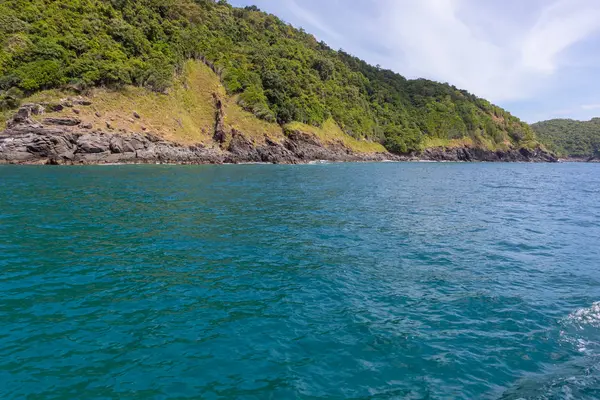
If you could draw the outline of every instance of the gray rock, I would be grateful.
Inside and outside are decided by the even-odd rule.
[[[110,146],[109,138],[107,135],[89,134],[84,134],[77,139],[77,153],[89,153],[93,154],[100,153],[109,152]]]
[[[227,137],[227,133],[224,122],[225,118],[225,113],[224,109],[223,104],[217,93],[213,93],[213,97],[215,102],[216,109],[215,120],[215,127],[213,137],[214,140],[220,144],[222,144],[226,141]]]
[[[92,101],[89,100],[81,97],[79,97],[73,100],[73,104],[78,105],[85,106],[89,106],[93,104]]]
[[[234,163],[239,162],[261,162],[262,158],[253,142],[249,140],[242,134],[234,129],[232,132],[232,138],[229,144],[228,150],[232,155],[228,158],[228,162]]]
[[[113,135],[110,139],[110,143],[109,147],[111,152],[114,154],[135,153],[136,149],[128,139],[121,136]],[[141,145],[140,149],[143,149],[145,146]]]
[[[398,156],[387,153],[365,154],[353,152],[342,143],[324,143],[314,136],[301,132],[291,132],[280,142],[265,137],[261,140],[251,140],[241,132],[232,130],[227,149],[216,147],[206,148],[202,145],[186,146],[167,141],[156,135],[149,133],[123,135],[114,133],[84,131],[89,125],[81,124],[77,127],[65,125],[41,125],[30,122],[32,109],[26,108],[15,115],[16,123],[0,134],[0,163],[53,164],[149,163],[171,163],[186,164],[260,162],[281,163],[301,163],[318,160],[347,161],[415,160],[420,159],[443,161],[557,161],[552,155],[539,148],[533,149],[514,149],[493,152],[485,149],[471,148],[440,148],[428,149],[420,153]]]
[[[10,120],[7,121],[7,125],[9,128],[25,124],[35,124],[31,117],[34,115],[40,115],[44,114],[45,110],[43,106],[39,104],[29,103],[30,104],[25,104],[20,107]]]
[[[147,148],[150,142],[142,135],[135,134],[124,138],[124,148],[130,149],[133,151],[143,150]]]
[[[36,136],[27,146],[27,150],[31,153],[39,155],[41,157],[52,157],[50,156],[65,158],[72,158],[75,148],[75,147],[68,137],[56,135],[57,136]]]
[[[109,147],[111,152],[115,154],[125,153],[124,152],[124,148],[123,141],[122,137],[118,136],[114,136],[110,138]]]
[[[30,110],[32,115],[43,115],[45,111],[45,107],[43,105],[34,103],[27,103],[29,104],[24,104],[19,108],[25,108]]]
[[[555,156],[539,148],[533,149],[528,149],[524,148],[492,151],[480,148],[441,148],[436,148],[426,149],[421,153],[413,155],[420,159],[435,161],[451,161],[455,162],[462,161],[508,162],[557,162],[558,160]]]
[[[147,133],[142,137],[144,137],[151,142],[156,143],[161,142],[162,140],[160,137],[152,133]]]
[[[14,127],[18,125],[27,124],[32,124],[35,122],[31,119],[32,111],[29,107],[21,107],[10,120],[7,121],[7,127],[10,128]]]
[[[77,118],[73,118],[67,117],[60,118],[56,117],[58,118],[45,118],[42,122],[46,125],[72,126],[76,126],[80,124],[81,124],[81,120]]]
[[[44,105],[49,112],[59,112],[64,110],[64,106],[60,104],[46,103]]]

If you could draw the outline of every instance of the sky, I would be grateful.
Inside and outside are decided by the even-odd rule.
[[[305,30],[335,49],[342,49],[371,63],[399,73],[409,78],[426,78],[449,83],[473,93],[503,107],[518,117],[530,123],[551,118],[569,118],[587,120],[600,115],[600,0],[228,0],[234,6],[256,5],[262,10],[276,15],[285,21]]]

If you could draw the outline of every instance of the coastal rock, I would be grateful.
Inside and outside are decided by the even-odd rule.
[[[64,106],[60,104],[54,103],[42,103],[43,106],[50,112],[59,112],[64,110]]]
[[[152,133],[149,132],[144,135],[137,135],[138,137],[142,137],[150,141],[150,142],[157,143],[162,141],[162,139],[158,136]]]
[[[44,107],[40,105],[36,104],[26,104],[21,106],[18,110],[8,122],[7,120],[7,127],[9,128],[24,124],[33,124],[32,115],[40,115],[44,113]]]
[[[26,108],[30,110],[32,115],[43,115],[45,111],[45,109],[41,104],[29,103],[30,104],[25,104],[20,107],[22,108]]]
[[[532,149],[523,148],[519,149],[499,150],[495,151],[479,148],[457,147],[459,148],[447,148],[439,147],[424,150],[423,152],[410,155],[414,158],[433,161],[440,161],[459,162],[464,161],[469,162],[473,161],[496,162],[557,162],[558,160],[555,156],[547,152],[540,148]]]
[[[88,99],[80,97],[78,97],[72,101],[74,105],[89,106],[90,106],[94,103]]]
[[[257,151],[259,155],[262,162],[273,163],[277,163],[294,164],[299,162],[298,158],[290,151],[286,148],[280,144],[274,141],[269,138],[265,138],[265,145],[258,148]]]
[[[34,163],[40,159],[40,156],[29,152],[27,145],[29,141],[18,138],[5,138],[0,140],[0,162],[9,163]]]
[[[600,162],[600,155],[594,155],[590,157],[586,157],[583,161],[591,163],[596,163]]]
[[[76,149],[75,145],[72,142],[72,138],[66,135],[64,136],[35,136],[27,146],[28,153],[36,154],[40,157],[49,157],[72,158]]]
[[[125,149],[131,149],[131,151],[135,151],[142,150],[146,149],[152,141],[147,136],[143,136],[138,134],[134,134],[126,138],[124,142]]]
[[[50,135],[41,135],[31,132],[18,134],[20,133],[11,132],[12,136],[0,136],[0,160],[7,162],[34,162],[51,157],[66,158],[68,159],[73,157],[76,147],[74,144],[74,137],[70,134],[56,132]],[[37,127],[32,129],[32,131],[42,129]]]
[[[45,118],[43,121],[44,124],[49,125],[70,126],[76,126],[80,124],[81,124],[81,120],[77,118],[63,117],[65,118],[57,118],[51,117],[53,118]]]
[[[213,96],[215,103],[216,110],[215,119],[215,125],[213,138],[217,143],[223,144],[226,140],[227,134],[224,121],[225,113],[223,105],[221,100],[217,94],[213,92]]]
[[[124,148],[123,138],[119,136],[114,136],[110,138],[109,144],[109,148],[112,154],[118,154],[125,153],[125,146]],[[129,152],[133,152],[134,150],[130,148],[129,147]]]
[[[77,140],[77,153],[88,153],[92,154],[108,152],[110,148],[110,139],[107,135],[99,134],[87,134],[80,136]]]
[[[257,162],[295,164],[322,160],[331,161],[377,161],[392,160],[397,161],[418,160],[449,161],[536,161],[555,162],[555,157],[541,149],[512,149],[504,151],[493,151],[477,148],[431,148],[420,153],[401,156],[384,153],[356,153],[339,141],[326,143],[311,134],[299,131],[288,132],[282,140],[274,140],[268,137],[253,139],[234,129],[230,132],[231,138],[225,131],[223,104],[217,107],[215,138],[220,147],[208,148],[201,145],[189,146],[167,141],[155,134],[149,132],[137,133],[117,133],[113,131],[91,131],[92,126],[73,118],[46,118],[43,125],[35,123],[31,117],[36,107],[27,105],[19,109],[4,132],[0,133],[0,163],[57,164],[149,163],[203,164],[208,163],[234,163]],[[107,121],[107,126],[112,127],[111,121]]]
[[[227,161],[231,163],[242,162],[261,162],[262,159],[254,143],[247,139],[245,136],[234,129],[232,132],[232,137],[228,149],[231,154]]]
[[[289,132],[283,145],[288,150],[301,162],[324,160],[333,161],[375,161],[379,160],[380,156],[376,154],[358,154],[354,153],[349,149],[340,143],[327,144],[322,143],[317,137],[304,132],[296,131]],[[389,158],[393,157],[390,153]]]

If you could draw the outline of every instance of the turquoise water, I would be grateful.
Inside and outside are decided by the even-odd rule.
[[[229,166],[0,167],[0,398],[5,399],[343,399],[563,399],[600,398],[600,221],[600,164],[391,164],[263,165]]]

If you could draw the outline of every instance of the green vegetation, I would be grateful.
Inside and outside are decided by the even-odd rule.
[[[356,139],[344,133],[336,122],[331,118],[324,122],[323,127],[317,127],[297,122],[293,122],[289,123],[284,126],[284,131],[299,131],[312,134],[319,139],[322,143],[331,144],[340,143],[347,147],[352,149],[357,152],[361,153],[384,152],[387,150],[379,143],[369,141],[362,139]]]
[[[216,94],[224,100],[225,126],[229,129],[236,129],[251,139],[264,139],[265,135],[274,140],[283,140],[283,130],[279,125],[261,120],[241,108],[233,98],[227,98],[225,90],[218,77],[209,67],[198,61],[186,61],[181,72],[174,81],[168,94],[157,93],[147,89],[128,85],[116,90],[110,90],[103,88],[92,88],[86,92],[86,97],[94,102],[91,107],[76,107],[77,117],[94,128],[104,128],[108,121],[115,130],[122,130],[126,132],[139,132],[143,129],[158,134],[167,139],[186,144],[202,143],[211,145],[214,130],[216,107],[213,95]],[[28,103],[44,103],[55,104],[73,94],[67,91],[52,89],[38,92],[24,99]],[[57,116],[74,116],[72,109],[66,107],[63,111],[45,113]],[[140,119],[133,117],[134,112],[141,116]],[[33,117],[41,120],[47,115]]]
[[[600,118],[595,118],[589,121],[578,121],[570,119],[557,119],[540,122],[532,125],[532,127],[540,139],[546,146],[562,156],[569,157],[600,157]]]
[[[227,95],[246,111],[263,120],[261,125],[236,110],[228,118],[239,116],[256,132],[263,126],[271,129],[273,123],[284,125],[294,122],[314,127],[316,131],[327,129],[341,132],[356,139],[354,143],[381,142],[390,151],[402,153],[420,149],[429,143],[468,143],[489,148],[516,146],[532,147],[537,144],[531,128],[500,108],[455,87],[426,80],[408,80],[391,71],[372,66],[340,50],[336,52],[303,31],[286,24],[276,17],[259,11],[256,7],[234,8],[224,1],[202,0],[5,0],[0,5],[0,110],[14,109],[23,98],[48,89],[84,91],[99,87],[120,91],[132,85],[156,91],[156,96],[178,93],[182,74],[189,60],[202,60],[219,76]],[[192,139],[193,120],[186,125]],[[229,120],[231,126],[238,124],[238,120]]]

